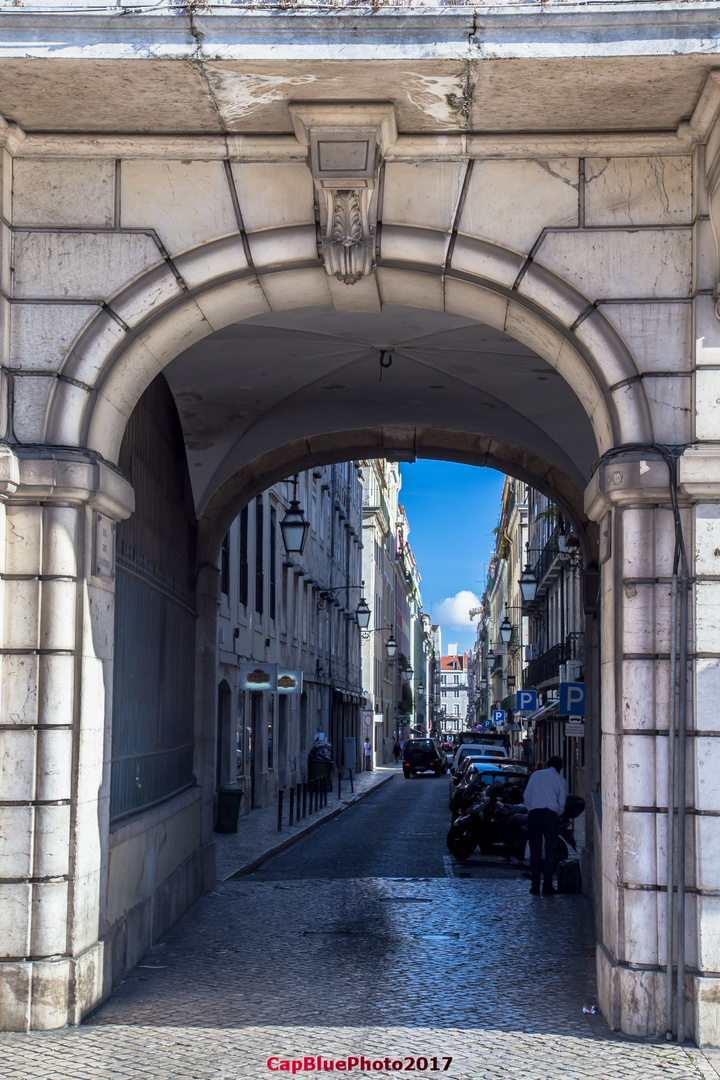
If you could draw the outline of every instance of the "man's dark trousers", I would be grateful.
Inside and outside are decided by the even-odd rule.
[[[548,808],[529,810],[528,819],[528,836],[530,851],[530,859],[531,881],[533,887],[539,887],[542,867],[542,842],[545,838],[545,853],[543,881],[543,887],[551,888],[556,855],[556,844],[559,828],[559,818],[556,812]]]

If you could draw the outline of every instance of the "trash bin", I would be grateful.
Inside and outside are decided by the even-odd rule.
[[[235,784],[220,785],[217,789],[217,817],[216,832],[221,833],[237,833],[240,804],[244,791],[242,787]]]
[[[308,757],[308,779],[311,783],[313,780],[331,777],[333,764],[332,757],[332,745],[326,741],[321,744],[316,744],[310,751]]]
[[[332,772],[333,762],[325,760],[319,760],[309,757],[308,760],[308,780],[313,781],[317,779],[330,778]]]

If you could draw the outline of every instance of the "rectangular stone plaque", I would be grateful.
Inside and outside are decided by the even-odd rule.
[[[319,167],[321,172],[338,171],[353,173],[367,170],[368,152],[369,147],[367,141],[348,141],[318,140],[318,151]]]

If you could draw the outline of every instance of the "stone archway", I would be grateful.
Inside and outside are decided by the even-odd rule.
[[[227,523],[252,494],[295,469],[361,454],[445,456],[501,468],[527,479],[560,501],[578,522],[587,524],[582,488],[589,492],[588,511],[593,520],[604,519],[611,540],[604,559],[604,771],[601,874],[604,934],[599,953],[604,1012],[622,1029],[641,1034],[657,1029],[662,983],[660,934],[646,931],[645,890],[624,873],[632,855],[623,839],[657,827],[655,809],[632,795],[638,774],[648,786],[646,743],[657,753],[657,725],[626,734],[621,706],[642,677],[651,683],[652,712],[661,707],[663,641],[656,637],[656,606],[664,604],[665,511],[656,507],[667,498],[667,480],[651,449],[653,442],[671,441],[675,430],[648,400],[642,373],[620,334],[592,300],[532,258],[474,236],[457,237],[450,257],[432,256],[422,229],[397,228],[376,273],[380,309],[442,312],[516,340],[563,380],[593,439],[597,457],[635,443],[643,447],[639,460],[593,471],[591,458],[582,470],[545,441],[542,426],[520,438],[487,422],[448,424],[429,396],[422,397],[429,419],[413,424],[392,400],[387,409],[335,411],[328,419],[322,401],[306,402],[301,420],[281,425],[253,418],[253,439],[234,440],[196,488],[202,554],[198,586],[200,701],[198,781],[206,793],[212,790],[214,766],[202,720],[208,701],[213,715],[216,673],[213,627],[216,586],[215,561]],[[79,537],[90,538],[93,558],[78,577],[90,620],[72,641],[88,671],[111,664],[111,651],[97,644],[108,629],[94,602],[94,589],[111,610],[112,568],[93,557],[108,546],[112,520],[132,511],[132,494],[114,469],[126,423],[146,386],[194,347],[268,312],[320,309],[344,316],[378,315],[377,305],[361,291],[354,311],[351,288],[340,294],[308,248],[298,257],[298,229],[266,228],[261,241],[271,252],[264,267],[248,263],[245,246],[235,237],[219,239],[163,262],[115,293],[77,337],[60,366],[41,426],[47,472],[35,468],[30,452],[21,450],[7,481],[26,501],[43,499],[49,486],[58,500],[73,499],[82,506],[70,531],[72,551],[85,550]],[[78,829],[81,823],[98,858],[74,867],[74,897],[86,899],[69,917],[77,940],[64,968],[21,967],[18,979],[51,980],[55,991],[34,1006],[34,1026],[54,1026],[67,1016],[67,987],[73,987],[75,1020],[106,992],[117,973],[102,951],[103,835],[77,794],[69,796]],[[77,774],[75,790],[106,790],[100,738]],[[108,715],[102,675],[92,685],[75,683],[81,727],[100,706]],[[640,536],[654,531],[653,559],[627,589]],[[195,891],[202,888],[203,864],[212,854],[199,843],[192,870]],[[211,809],[205,797],[200,835],[208,836]],[[620,596],[625,607],[624,623],[609,616]],[[27,1024],[28,1009],[22,1004],[17,1012]],[[623,769],[622,799],[617,778]]]

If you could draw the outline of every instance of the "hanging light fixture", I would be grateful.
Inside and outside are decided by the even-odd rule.
[[[295,554],[302,555],[309,529],[309,522],[305,519],[303,511],[297,499],[297,488],[298,478],[297,473],[293,479],[294,488],[292,501],[280,525],[283,541],[287,555]]]
[[[418,686],[418,693],[421,697],[424,693],[425,688],[423,682],[421,681]]]
[[[371,611],[363,594],[362,595],[355,612],[358,625],[362,631],[368,628],[371,616]],[[362,586],[364,593],[364,580]]]
[[[483,676],[480,683],[482,690],[486,690],[487,688],[488,682],[487,677]]]
[[[505,605],[506,609],[506,613],[500,625],[499,630],[502,643],[508,645],[512,636],[513,627],[507,613],[507,605]]]
[[[523,601],[527,603],[534,601],[537,591],[538,581],[529,561],[529,548],[526,554],[526,565],[519,579],[519,585]]]
[[[397,652],[397,643],[393,635],[391,634],[386,643],[386,651],[388,659],[394,659]]]

